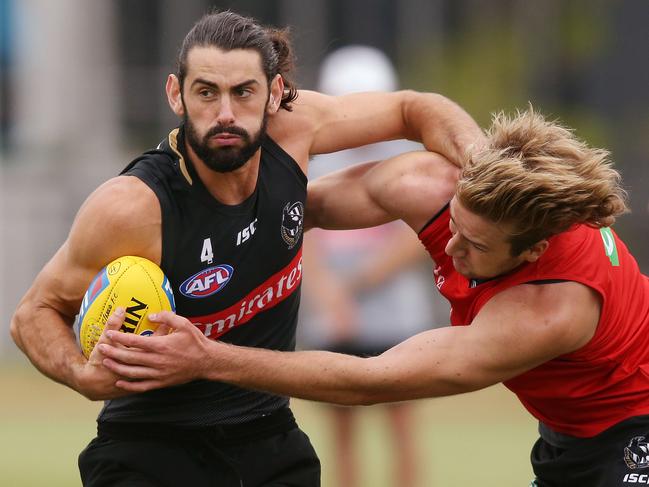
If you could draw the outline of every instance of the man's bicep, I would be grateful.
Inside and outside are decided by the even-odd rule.
[[[486,373],[498,378],[502,381],[520,374],[556,357],[573,352],[586,345],[594,334],[599,320],[600,305],[599,296],[591,289],[579,283],[568,281],[558,283],[538,285],[528,284],[516,286],[496,295],[483,307],[470,326],[491,350],[485,350],[483,367]]]
[[[306,214],[308,227],[318,227],[328,229],[346,229],[363,228],[383,224],[394,219],[371,194],[371,173],[378,163],[370,162],[349,167],[318,178],[309,183],[307,195],[307,207]]]
[[[109,262],[123,255],[138,255],[159,263],[160,253],[160,210],[155,195],[144,184],[132,177],[120,177],[107,182],[90,195],[77,214],[67,239],[59,250],[45,267],[38,279],[46,292],[52,305],[66,314],[75,313],[88,285],[96,273]]]
[[[419,231],[452,197],[454,193],[458,170],[444,158],[438,154],[424,151],[406,153],[381,161],[356,165],[320,178],[309,184],[307,210],[312,213],[307,215],[309,225],[335,229],[358,228],[378,225],[392,220],[401,219],[415,231]]]
[[[395,219],[401,219],[417,232],[447,204],[454,195],[457,178],[458,169],[442,156],[435,153],[424,151],[415,151],[399,155],[382,162],[374,168],[367,183],[370,198],[385,211]]]

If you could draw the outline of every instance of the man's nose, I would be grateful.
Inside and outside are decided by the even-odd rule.
[[[459,235],[456,234],[449,239],[445,248],[445,253],[450,256],[461,257],[465,255],[465,250],[460,238]]]
[[[229,96],[221,96],[221,102],[219,105],[219,110],[217,118],[217,124],[225,126],[232,125],[235,120],[232,104]]]

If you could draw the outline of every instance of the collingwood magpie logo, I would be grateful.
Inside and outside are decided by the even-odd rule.
[[[282,217],[281,234],[283,239],[291,250],[298,242],[303,232],[304,212],[304,206],[302,202],[299,201],[294,203],[287,203],[282,212]]]
[[[644,436],[636,436],[631,439],[628,446],[624,448],[624,458],[625,462],[630,469],[640,469],[649,467],[649,444]]]

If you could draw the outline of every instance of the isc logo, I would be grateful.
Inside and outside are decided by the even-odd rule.
[[[630,474],[626,474],[622,480],[626,483],[630,483],[649,484],[649,475],[645,474],[640,474],[632,473]]]
[[[256,230],[256,225],[258,220],[256,217],[247,227],[237,233],[237,241],[236,245],[238,246],[250,239],[254,234]]]
[[[224,288],[233,275],[233,270],[232,266],[225,264],[220,265],[208,268],[192,276],[184,281],[179,288],[180,292],[185,296],[191,298],[203,298],[215,294]]]

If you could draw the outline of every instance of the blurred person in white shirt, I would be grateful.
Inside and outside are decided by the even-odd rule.
[[[378,355],[406,338],[424,330],[433,321],[433,290],[427,277],[430,271],[425,252],[414,233],[400,220],[385,225],[367,229],[343,231],[312,230],[305,235],[305,251],[304,304],[300,315],[301,325],[298,329],[298,340],[303,348],[323,349],[362,356]],[[344,47],[330,54],[321,65],[318,90],[333,95],[369,91],[392,91],[397,89],[397,77],[393,65],[384,53],[372,47],[356,45]],[[394,486],[408,487],[416,484],[417,471],[415,442],[412,425],[411,408],[408,403],[396,403],[384,406],[393,440],[395,464]],[[360,411],[355,408],[329,406],[332,416],[338,478],[336,486],[353,487],[360,485],[359,477],[360,463],[355,448],[355,428]],[[309,180],[360,162],[385,159],[404,152],[421,149],[421,145],[401,139],[314,157],[309,172]]]

